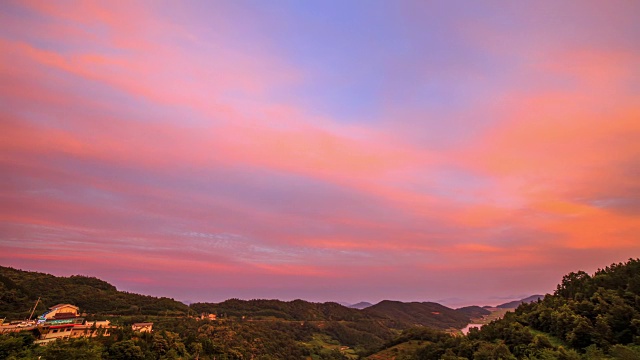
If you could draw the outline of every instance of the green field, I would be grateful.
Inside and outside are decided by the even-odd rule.
[[[313,336],[311,341],[304,344],[312,348],[320,348],[327,352],[333,352],[337,351],[351,359],[358,359],[358,356],[353,349],[346,346],[341,345],[338,341],[325,334],[316,333]],[[314,359],[313,355],[311,359]]]

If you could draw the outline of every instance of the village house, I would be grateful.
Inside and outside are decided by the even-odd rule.
[[[152,332],[153,323],[136,323],[132,324],[132,330],[135,331],[142,333],[151,332]]]
[[[216,314],[208,314],[202,313],[200,317],[201,320],[216,320],[217,316]]]

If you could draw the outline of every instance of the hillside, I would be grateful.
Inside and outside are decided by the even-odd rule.
[[[508,312],[503,319],[494,321],[478,330],[472,328],[467,336],[453,336],[426,328],[415,328],[406,330],[396,339],[388,343],[378,352],[371,355],[369,359],[390,359],[388,349],[401,347],[405,343],[415,347],[415,341],[421,341],[424,345],[402,359],[564,359],[640,359],[640,259],[631,259],[626,263],[613,264],[590,275],[582,271],[564,276],[553,295],[546,295],[541,301],[521,304],[514,312]]]
[[[301,300],[286,301],[257,299],[249,300],[230,299],[220,303],[194,303],[189,306],[196,313],[211,313],[216,314],[221,318],[230,318],[252,320],[276,319],[288,321],[326,321],[375,322],[394,329],[405,329],[414,326],[425,326],[442,330],[463,328],[472,319],[491,313],[488,310],[475,306],[455,310],[436,303],[426,302],[415,302],[409,303],[386,300],[361,310],[331,302],[321,303],[314,303]]]
[[[231,318],[262,319],[267,318],[273,318],[294,321],[355,321],[369,319],[387,319],[383,316],[374,316],[361,312],[360,310],[347,307],[334,302],[314,303],[301,300],[286,301],[257,299],[255,300],[248,300],[231,299],[218,303],[194,303],[190,305],[191,309],[198,313],[212,313]]]
[[[36,311],[36,315],[42,313],[50,306],[60,303],[71,303],[80,307],[81,311],[93,314],[118,314],[122,315],[133,314],[151,315],[156,314],[186,314],[188,308],[185,304],[166,297],[161,298],[118,291],[115,286],[96,278],[82,276],[58,277],[43,273],[19,270],[0,266],[0,315],[12,319],[28,318],[31,309],[39,296],[41,300]]]
[[[363,310],[364,313],[376,316],[390,318],[401,324],[401,327],[421,326],[425,326],[443,330],[452,328],[457,329],[464,327],[470,320],[471,316],[467,315],[464,311],[457,311],[437,303],[429,302],[412,302],[408,303],[396,301],[384,300]]]

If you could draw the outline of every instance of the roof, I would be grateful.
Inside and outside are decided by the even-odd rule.
[[[151,322],[147,323],[136,323],[132,324],[132,326],[141,327],[147,326],[151,326],[154,324]]]
[[[67,319],[80,317],[75,314],[76,313],[66,312],[60,312],[62,313],[58,313],[53,316],[53,319]]]
[[[75,325],[73,324],[63,324],[61,325],[53,325],[48,328],[53,329],[55,329],[71,327],[75,327]]]
[[[78,309],[80,308],[71,304],[58,304],[48,308],[52,310],[57,308],[66,307],[72,307],[76,309]]]

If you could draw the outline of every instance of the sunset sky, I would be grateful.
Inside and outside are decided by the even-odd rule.
[[[496,304],[536,293],[551,293],[566,272],[581,270],[589,272],[640,254],[640,1],[235,1],[0,1],[0,265],[67,276],[77,274],[100,277],[124,290],[188,301],[221,301],[228,298],[269,298],[351,302],[380,300],[437,301],[450,306]]]

